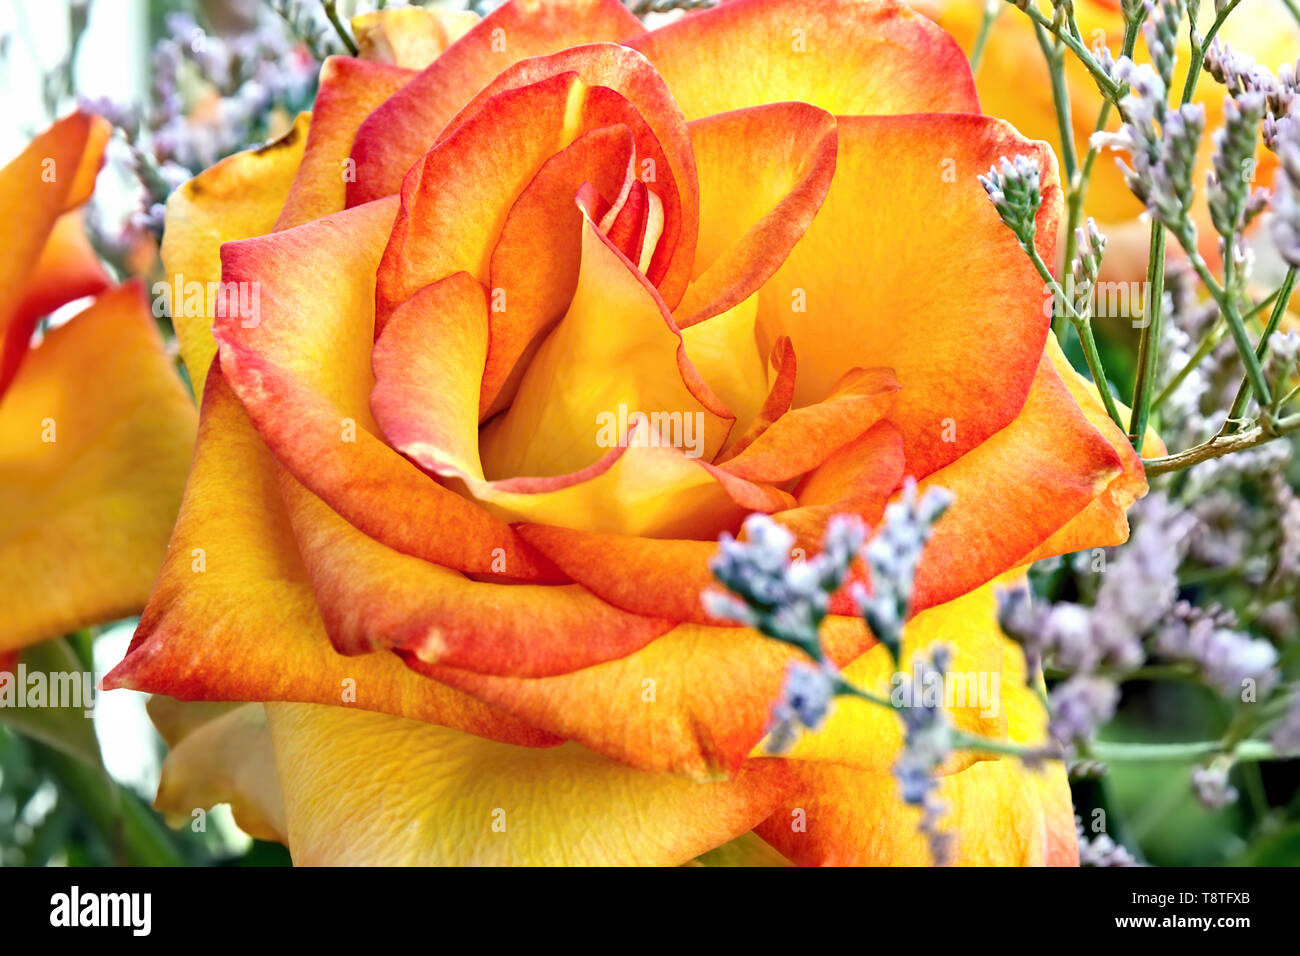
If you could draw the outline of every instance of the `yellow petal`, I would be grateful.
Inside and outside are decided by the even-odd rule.
[[[645,772],[617,764],[572,743],[542,751],[511,746],[412,721],[321,706],[276,704],[267,706],[286,806],[290,850],[299,865],[679,865],[752,829],[786,794],[786,763],[775,760],[747,761],[732,781],[699,784],[675,775]]]
[[[1008,721],[1007,693],[1016,694],[1023,672],[1004,673],[1004,638],[997,625],[995,585],[989,584],[963,597],[922,612],[906,624],[900,671],[910,676],[913,658],[938,644],[946,645],[952,651],[949,672],[962,676],[948,683],[954,694],[954,706],[947,708],[952,724],[966,731],[998,739],[1007,737]],[[902,744],[902,725],[896,714],[876,704],[843,696],[836,700],[826,724],[817,732],[803,734],[784,756],[796,760],[828,761],[851,767],[888,773]],[[844,669],[845,676],[857,685],[888,698],[896,670],[886,647],[877,644]],[[969,766],[968,758],[955,766]],[[762,744],[753,753],[764,753]]]
[[[265,711],[260,703],[237,704],[189,703],[162,696],[153,696],[148,703],[149,715],[169,746],[154,805],[175,826],[191,824],[196,810],[208,810],[218,804],[229,804],[238,827],[257,839],[286,842],[283,804]]]
[[[448,47],[462,36],[480,20],[479,14],[469,10],[447,10],[439,8],[402,7],[365,12],[352,18],[351,27],[359,49],[359,58],[415,70],[423,69]]]
[[[161,564],[178,507],[193,448],[196,415],[188,394],[172,367],[138,284],[129,284],[102,296],[88,309],[52,332],[28,356],[0,406],[0,593],[6,594],[6,611],[0,618],[0,651],[20,647],[62,633],[135,613],[142,607]]]
[[[166,205],[166,225],[161,248],[166,283],[170,284],[173,322],[185,364],[197,395],[202,393],[206,372],[217,349],[210,330],[216,315],[217,298],[207,294],[209,284],[221,282],[221,243],[270,233],[285,202],[303,154],[309,116],[303,113],[284,137],[260,148],[235,154],[210,167],[172,193]]]
[[[543,344],[525,373],[512,407],[485,429],[481,446],[484,472],[488,478],[549,477],[575,472],[597,462],[625,433],[631,413],[676,412],[686,426],[698,421],[705,426],[694,435],[703,444],[691,452],[709,462],[722,444],[733,419],[703,383],[687,357],[681,333],[648,282],[622,258],[589,218],[584,217],[582,264],[577,285],[568,313]],[[611,415],[617,424],[608,428],[608,443],[601,444],[601,425]]]

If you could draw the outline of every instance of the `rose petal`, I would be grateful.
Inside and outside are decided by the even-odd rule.
[[[587,218],[584,223],[582,259],[578,284],[566,315],[540,347],[523,376],[513,405],[485,427],[480,445],[484,471],[488,477],[549,477],[579,471],[601,458],[602,451],[623,438],[634,412],[673,414],[672,433],[661,438],[688,448],[693,457],[710,462],[724,443],[734,418],[708,387],[688,358],[681,333],[652,286]]]
[[[495,9],[402,89],[371,114],[358,131],[352,154],[357,163],[357,179],[348,188],[348,206],[361,204],[397,192],[407,171],[418,161],[453,117],[482,89],[509,66],[524,58],[546,55],[583,43],[623,40],[642,31],[641,23],[616,0],[512,0]]]
[[[836,121],[830,114],[802,103],[781,103],[739,110],[694,121],[689,127],[700,180],[700,234],[691,285],[675,311],[679,324],[686,328],[738,304],[761,286],[776,271],[813,220],[828,191],[835,169],[837,145]]]
[[[484,419],[508,406],[517,391],[518,381],[544,333],[564,316],[577,284],[582,248],[582,214],[575,204],[576,184],[590,184],[601,194],[616,195],[634,174],[635,139],[626,124],[587,131],[544,163],[510,208],[491,256],[489,273],[494,305],[489,314],[489,334],[481,390],[479,418]]]
[[[293,479],[286,477],[283,487],[299,548],[315,589],[317,603],[334,646],[344,653],[365,653],[380,647],[398,648],[425,661],[483,673],[528,677],[565,673],[633,652],[669,629],[672,623],[617,610],[578,585],[515,585],[473,581],[456,572],[394,551],[356,530]]]
[[[824,763],[795,765],[799,788],[786,804],[755,831],[785,856],[801,865],[854,866],[926,866],[933,862],[929,847],[919,828],[921,809],[905,805],[898,796],[896,782],[890,774],[855,770]],[[940,825],[956,839],[952,863],[961,866],[1017,866],[1076,865],[1078,858],[1068,855],[1075,836],[1066,774],[1059,764],[1042,771],[1041,777],[1012,758],[981,761],[967,769],[941,778],[937,797],[951,808]]]
[[[756,832],[788,858],[805,865],[928,865],[933,860],[925,837],[919,831],[920,809],[903,804],[889,766],[893,759],[887,746],[873,750],[889,759],[852,768],[826,761],[812,762],[797,758],[835,744],[837,716],[834,712],[822,733],[804,738],[790,757],[800,786],[785,806],[756,828]],[[938,799],[949,808],[939,827],[955,837],[953,862],[958,865],[1077,865],[1073,809],[1064,767],[1056,761],[1037,771],[1026,768],[1017,758],[985,759],[969,765],[970,753],[939,778]],[[974,664],[1000,674],[998,725],[965,729],[1001,740],[1036,746],[1046,741],[1046,717],[1035,691],[1025,686],[1022,652],[1008,641],[998,639],[1002,667],[994,660]],[[972,621],[986,625],[995,617],[992,585],[944,608],[956,611],[934,634],[940,642],[947,638],[960,652]],[[972,672],[965,665],[953,664],[948,672],[968,680]],[[907,628],[939,612],[939,608],[917,617]],[[852,702],[858,715],[870,704]],[[849,714],[839,718],[847,731]],[[874,708],[896,723],[898,718]]]
[[[297,865],[383,864],[438,865],[676,865],[747,831],[787,794],[783,761],[748,760],[732,781],[703,784],[665,774],[650,774],[617,764],[574,744],[543,751],[513,747],[414,722],[323,707],[273,705],[268,708],[278,764],[284,786],[291,852]]]
[[[1088,419],[1117,453],[1122,463],[1122,472],[1112,480],[1103,492],[1025,558],[1026,563],[1087,548],[1105,547],[1123,543],[1128,537],[1127,509],[1139,498],[1145,495],[1148,488],[1141,460],[1126,436],[1114,423],[1106,412],[1095,385],[1074,370],[1064,355],[1054,336],[1048,336],[1047,354],[1064,383]],[[1160,457],[1168,452],[1150,427],[1142,450],[1145,457]],[[1128,408],[1117,402],[1123,420],[1128,421]]]
[[[689,119],[785,100],[806,103],[840,115],[980,111],[968,63],[961,49],[945,32],[901,3],[890,0],[818,0],[738,0],[687,16],[627,42],[645,54],[665,78]]]
[[[480,22],[480,16],[472,10],[448,10],[440,8],[404,7],[370,11],[353,16],[350,26],[358,46],[358,55],[361,59],[414,70],[423,70],[454,42]]]
[[[195,425],[194,408],[164,349],[139,285],[132,283],[102,295],[92,306],[46,336],[28,356],[0,406],[0,587],[6,595],[6,611],[0,624],[0,649],[6,650],[135,613],[143,605],[164,554],[192,453]]]
[[[779,483],[801,476],[825,462],[835,451],[864,434],[887,414],[900,387],[891,369],[852,369],[835,387],[824,401],[789,411],[775,420],[736,456],[723,459],[722,466],[729,473],[751,481]]]
[[[275,222],[275,229],[289,228],[345,208],[347,182],[356,175],[350,156],[353,140],[361,123],[371,111],[390,97],[413,75],[411,71],[348,57],[332,56],[323,63],[304,148],[291,187]],[[376,11],[392,15],[426,13],[417,7],[388,11]],[[228,238],[244,238],[271,230],[263,229]],[[172,222],[169,212],[168,229]]]
[[[288,196],[302,157],[307,134],[308,117],[303,114],[283,137],[269,145],[228,156],[172,192],[167,202],[166,223],[161,252],[175,330],[190,379],[199,394],[217,348],[211,332],[219,299],[207,295],[209,284],[221,282],[220,245],[225,242],[265,234],[272,229]],[[165,290],[155,285],[155,294]]]
[[[188,700],[231,701],[280,700],[339,704],[351,701],[354,706],[452,726],[484,736],[530,746],[556,743],[556,737],[533,729],[465,695],[414,674],[388,653],[343,658],[330,645],[281,500],[272,460],[217,367],[208,379],[196,453],[184,501],[162,571],[125,659],[104,678],[104,688],[126,687]]]
[[[453,131],[502,93],[572,73],[587,90],[569,89],[564,123],[579,123],[591,129],[617,122],[628,122],[637,140],[637,176],[643,192],[648,183],[662,206],[662,233],[651,250],[650,261],[643,270],[671,308],[676,306],[689,280],[696,249],[699,203],[698,184],[690,135],[670,89],[643,56],[626,47],[604,42],[576,47],[523,61],[504,71],[463,109],[447,128]],[[630,103],[635,112],[629,117],[624,102]],[[628,256],[636,264],[640,256]]]
[[[86,201],[93,188],[111,129],[103,119],[75,112],[36,137],[19,156],[0,169],[0,217],[11,225],[7,233],[5,254],[0,265],[0,397],[4,394],[28,350],[37,319],[64,303],[102,290],[109,283],[96,258],[88,252],[78,219],[63,215]]]
[[[547,160],[586,131],[625,124],[634,136],[638,160],[664,205],[664,231],[646,274],[671,307],[679,300],[688,280],[697,232],[697,184],[687,131],[668,90],[641,56],[625,48],[607,44],[584,47],[521,64],[484,92],[485,99],[412,169],[402,185],[402,205],[380,270],[376,328],[381,331],[393,309],[423,286],[461,270],[486,283],[494,250],[514,204]],[[553,186],[570,200],[583,182],[560,182]],[[608,159],[615,164],[622,151],[617,149]],[[537,226],[549,233],[550,223]]]
[[[1004,637],[997,625],[995,585],[990,584],[915,616],[904,629],[900,665],[896,667],[886,647],[877,643],[843,668],[844,676],[858,686],[888,699],[897,691],[897,674],[912,676],[915,658],[941,644],[949,649],[948,682],[952,698],[942,701],[950,724],[963,731],[1000,740],[1007,739],[1014,710],[1024,707],[1023,654]],[[823,761],[888,774],[903,744],[902,723],[898,715],[874,703],[839,696],[821,730],[801,735],[784,757],[796,761]],[[959,753],[942,769],[946,774],[961,770],[975,762],[971,753]],[[1044,740],[1045,729],[1040,721],[1035,742]]]
[[[837,450],[804,478],[795,490],[798,506],[775,514],[772,518],[796,535],[796,545],[807,553],[819,552],[829,521],[837,515],[849,513],[858,516],[869,528],[878,525],[890,496],[899,488],[905,469],[901,438],[896,428],[886,422],[881,422]],[[846,591],[832,596],[831,605],[834,613],[857,614]]]
[[[478,399],[487,325],[483,289],[463,272],[424,289],[397,312],[377,344],[373,358],[377,381],[370,400],[377,422],[392,445],[435,474],[452,479],[503,521],[527,520],[622,533],[671,535],[692,532],[709,537],[739,521],[745,509],[770,511],[785,506],[789,496],[731,476],[676,448],[639,445],[634,438],[604,454],[595,463],[568,474],[545,478],[485,479],[479,458]],[[654,311],[642,317],[670,336],[663,311],[648,299],[640,304]],[[671,361],[663,368],[675,377],[680,394],[687,395],[677,365]],[[597,295],[587,303],[592,316],[611,300]],[[595,451],[600,419],[595,411],[589,440]],[[692,435],[702,438],[691,419]],[[542,355],[529,369],[535,372]],[[629,322],[636,317],[626,308]]]
[[[196,810],[208,810],[218,804],[229,804],[238,827],[257,839],[285,842],[284,806],[264,707],[260,704],[225,704],[187,703],[159,695],[149,698],[148,714],[170,748],[163,765],[154,806],[175,826],[191,824]]]
[[[728,437],[726,450],[735,450],[739,439],[759,416],[769,395],[769,373],[756,341],[757,296],[751,296],[732,308],[681,330],[687,357],[709,387],[736,419]]]
[[[1045,145],[1025,141],[1003,122],[979,116],[925,115],[840,119],[836,176],[817,218],[760,294],[760,323],[768,343],[788,334],[799,360],[794,405],[804,406],[822,399],[845,372],[855,366],[892,368],[902,386],[889,417],[902,433],[910,473],[920,477],[960,456],[1009,423],[1021,409],[1038,364],[1048,327],[1044,284],[974,177],[1003,155],[1028,154],[1040,160],[1044,200],[1038,223],[1039,250],[1051,262],[1061,204],[1054,159]]]
[[[511,577],[533,580],[556,579],[507,527],[474,504],[430,479],[380,440],[368,406],[373,380],[369,358],[373,337],[374,273],[395,211],[396,197],[287,230],[222,246],[224,281],[258,288],[261,318],[248,323],[235,316],[219,317],[213,331],[221,343],[223,371],[269,448],[297,479],[359,529],[398,550],[457,570],[496,574],[499,555],[504,555]],[[321,275],[330,276],[329,295],[321,296]]]
[[[763,637],[749,628],[680,625],[633,654],[566,675],[530,680],[487,676],[409,661],[412,667],[523,719],[621,762],[646,770],[681,772],[701,781],[733,775],[764,735],[789,662],[803,655],[789,646]],[[831,658],[845,665],[875,644],[861,619],[832,616],[823,623],[822,642]]]
[[[978,447],[921,482],[920,491],[932,484],[948,489],[956,499],[937,525],[917,572],[912,606],[919,609],[947,601],[1023,563],[1028,554],[1105,492],[1112,481],[1122,474],[1121,458],[1080,409],[1046,354],[1021,413],[1011,424]]]

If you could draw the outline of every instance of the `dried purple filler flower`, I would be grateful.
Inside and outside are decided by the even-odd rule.
[[[781,754],[789,751],[802,730],[820,730],[832,706],[838,672],[828,660],[819,666],[802,661],[792,661],[787,669],[780,699],[774,707],[767,731],[769,736],[766,749],[772,754]]]
[[[1080,866],[1101,867],[1135,867],[1141,865],[1128,850],[1104,833],[1092,838],[1086,837],[1080,820],[1076,816],[1076,828]]]
[[[927,839],[934,862],[941,866],[951,858],[952,838],[938,827],[947,808],[938,797],[937,770],[950,755],[952,748],[951,730],[941,706],[942,692],[936,700],[926,693],[913,692],[916,680],[925,688],[937,683],[939,687],[950,662],[948,650],[941,646],[932,649],[929,661],[918,656],[913,662],[914,675],[899,674],[899,692],[911,705],[896,709],[904,723],[904,745],[892,769],[903,801],[922,810],[920,829]]]
[[[1114,714],[1120,695],[1114,681],[1079,673],[1053,688],[1049,699],[1051,712],[1050,733],[1055,740],[1063,746],[1086,741],[1094,735],[1098,727],[1108,721]]]
[[[1217,761],[1210,764],[1194,768],[1191,775],[1191,781],[1195,794],[1202,805],[1211,810],[1218,810],[1235,803],[1239,795],[1237,790],[1229,782],[1228,777],[1229,765]]]

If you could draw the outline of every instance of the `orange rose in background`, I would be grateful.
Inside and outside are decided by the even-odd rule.
[[[1146,487],[1137,458],[1048,337],[1043,285],[975,178],[1003,155],[1028,154],[1044,169],[1039,251],[1051,262],[1062,197],[1051,151],[980,111],[964,54],[934,25],[896,2],[732,2],[650,32],[613,0],[507,3],[424,64],[455,32],[410,10],[367,26],[386,63],[336,57],[325,64],[315,111],[278,142],[222,161],[181,188],[169,202],[162,258],[176,285],[221,280],[246,309],[176,317],[183,355],[203,396],[198,452],[167,561],[127,658],[105,683],[183,698],[268,705],[212,707],[213,721],[186,723],[169,703],[158,704],[173,750],[159,799],[171,811],[227,799],[253,831],[286,839],[298,863],[681,863],[726,844],[715,859],[853,863],[927,862],[928,851],[888,772],[901,736],[894,715],[849,701],[780,760],[759,747],[792,649],[707,616],[701,601],[718,535],[761,510],[815,550],[831,515],[852,511],[873,525],[908,475],[956,494],[920,566],[904,658],[938,640],[953,646],[954,669],[1001,675],[1001,708],[957,707],[956,725],[996,737],[1038,742],[1045,723],[1017,651],[995,629],[992,580],[1036,558],[1125,540],[1125,509]],[[1074,862],[1074,826],[1065,775],[995,759],[955,764],[942,786],[962,863]],[[843,597],[823,633],[829,654],[861,685],[887,683],[894,666]]]
[[[110,131],[105,121],[78,112],[52,125],[0,172],[0,206],[7,224],[0,259],[0,581],[6,609],[0,620],[0,656],[52,637],[138,612],[143,607],[162,560],[192,453],[195,424],[194,408],[167,355],[140,285],[131,282],[113,289],[85,234],[78,209],[91,195]],[[32,345],[37,321],[64,304],[91,295],[98,297],[88,308]]]
[[[975,79],[984,109],[1011,122],[1025,135],[1059,144],[1059,132],[1050,75],[1031,20],[1006,3],[990,31]],[[1083,212],[1093,217],[1109,240],[1103,270],[1115,281],[1135,279],[1146,274],[1150,225],[1136,221],[1145,208],[1126,186],[1113,152],[1105,150],[1096,158]],[[1229,18],[1216,36],[1235,50],[1274,70],[1282,64],[1295,61],[1300,45],[1300,28],[1281,0],[1253,0],[1250,12]],[[1066,55],[1065,66],[1075,146],[1081,157],[1086,154],[1104,99],[1078,58]],[[1124,18],[1119,0],[1077,0],[1073,8],[1084,42],[1093,50],[1104,44],[1118,59],[1124,37]],[[980,0],[916,0],[914,6],[949,32],[968,53],[974,48],[986,5]],[[1205,182],[1213,153],[1212,136],[1202,136],[1194,181],[1197,190],[1196,217],[1201,255],[1211,262],[1219,261],[1218,241],[1205,200]],[[1207,130],[1221,126],[1226,89],[1203,71],[1193,101],[1205,106]],[[1190,43],[1185,31],[1181,34],[1172,89],[1181,94],[1191,60]],[[1269,187],[1278,164],[1273,154],[1260,148],[1255,183]],[[1215,19],[1215,3],[1198,0],[1200,33],[1204,36]],[[1144,41],[1138,39],[1133,58],[1137,63],[1150,62]],[[1116,130],[1121,122],[1113,110],[1107,129]],[[1041,2],[1040,8],[1050,17],[1051,5]]]

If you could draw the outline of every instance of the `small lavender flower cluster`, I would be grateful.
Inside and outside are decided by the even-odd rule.
[[[1191,227],[1186,215],[1195,193],[1192,178],[1199,141],[1205,125],[1204,109],[1198,104],[1186,104],[1173,111],[1167,105],[1168,79],[1150,65],[1139,65],[1123,56],[1110,69],[1115,82],[1128,84],[1130,92],[1119,102],[1126,121],[1116,133],[1098,132],[1093,135],[1093,145],[1129,152],[1133,166],[1117,160],[1129,188],[1146,206],[1151,215],[1177,233]]]
[[[1061,744],[1085,745],[1100,725],[1112,717],[1119,699],[1117,680],[1146,664],[1148,651],[1161,661],[1191,664],[1207,684],[1226,696],[1238,695],[1249,682],[1261,697],[1277,683],[1277,653],[1270,643],[1235,630],[1235,620],[1221,612],[1202,612],[1179,600],[1178,570],[1198,522],[1194,514],[1171,504],[1164,494],[1156,491],[1133,510],[1137,524],[1130,541],[1106,571],[1091,608],[1070,602],[1035,605],[1022,588],[1000,594],[999,620],[1004,631],[1023,646],[1032,671],[1039,662],[1072,675],[1051,690],[1051,734]]]
[[[851,588],[852,597],[875,637],[889,648],[894,660],[898,660],[904,623],[909,616],[914,579],[923,548],[933,534],[933,526],[951,505],[953,496],[943,488],[931,487],[918,500],[916,482],[910,476],[905,483],[901,497],[886,508],[881,527],[866,548],[863,557],[871,573],[871,591],[857,581]]]
[[[785,754],[792,748],[802,732],[820,730],[829,714],[835,694],[839,674],[831,661],[825,660],[817,664],[796,660],[788,664],[780,697],[773,709],[767,732],[766,749],[773,754]]]
[[[295,108],[309,104],[317,69],[316,61],[297,50],[293,40],[277,20],[262,15],[248,31],[224,36],[206,33],[188,13],[173,13],[166,18],[167,33],[153,51],[154,103],[148,119],[155,153],[160,162],[172,161],[196,171],[257,140],[264,131],[266,113],[277,103]],[[211,89],[219,96],[212,120],[200,121],[185,115],[184,68],[190,66],[202,87]]]
[[[927,839],[933,861],[938,865],[944,865],[952,856],[952,836],[940,829],[939,824],[946,811],[946,805],[939,799],[936,772],[952,753],[952,732],[942,708],[931,695],[911,692],[914,679],[924,686],[942,686],[943,675],[948,671],[950,659],[948,648],[940,646],[931,649],[929,662],[919,656],[913,662],[914,674],[899,676],[901,692],[913,705],[897,709],[904,726],[904,745],[893,767],[893,771],[903,802],[922,809],[920,831]]]
[[[1027,658],[1068,675],[1050,691],[1051,736],[1064,746],[1073,745],[1086,762],[1095,730],[1113,717],[1120,698],[1118,683],[1150,663],[1180,667],[1228,700],[1260,703],[1279,685],[1279,654],[1271,642],[1243,631],[1235,614],[1216,605],[1200,608],[1180,598],[1179,572],[1186,559],[1229,568],[1256,589],[1253,627],[1288,639],[1295,633],[1294,595],[1300,588],[1300,501],[1280,470],[1290,456],[1286,445],[1279,443],[1268,462],[1253,460],[1253,452],[1203,463],[1179,484],[1179,501],[1158,490],[1137,504],[1130,514],[1135,523],[1134,534],[1103,573],[1080,578],[1075,584],[1082,596],[1090,591],[1088,580],[1101,579],[1092,591],[1091,608],[1070,601],[1036,606],[1024,589],[1000,594],[1000,618],[1004,631],[1022,644]],[[1233,761],[1228,751],[1192,771],[1191,788],[1202,804],[1214,810],[1236,800],[1237,793],[1227,780]],[[1272,733],[1279,753],[1300,745],[1300,699],[1298,695]],[[1258,485],[1261,504],[1248,508],[1240,491],[1243,480]],[[1233,534],[1217,534],[1216,523]]]
[[[1092,313],[1092,292],[1097,280],[1107,241],[1105,236],[1099,230],[1094,219],[1089,216],[1084,227],[1076,228],[1076,245],[1077,253],[1072,266],[1072,275],[1073,285],[1072,296],[1075,314],[1081,319],[1087,319]]]
[[[818,630],[828,611],[830,595],[840,588],[866,536],[865,524],[853,515],[836,515],[828,525],[821,553],[809,559],[792,561],[791,554],[795,544],[794,534],[765,515],[755,513],[743,523],[744,541],[737,540],[728,533],[721,535],[718,554],[709,563],[714,576],[732,593],[706,591],[703,596],[706,610],[714,617],[752,627],[772,638],[797,646],[816,659],[820,658]]]
[[[1291,692],[1283,718],[1274,727],[1270,736],[1270,741],[1275,749],[1282,754],[1300,756],[1300,687]]]
[[[999,166],[992,166],[987,173],[978,177],[1003,222],[1016,236],[1022,246],[1031,247],[1036,230],[1036,216],[1041,205],[1040,170],[1037,161],[1028,156],[1017,155],[1012,158],[1002,157]]]
[[[1220,233],[1232,221],[1248,176],[1238,175],[1237,195],[1230,198],[1216,191],[1215,182],[1230,185],[1229,168],[1239,169],[1254,156],[1255,132],[1262,120],[1263,143],[1277,154],[1282,170],[1275,178],[1272,236],[1283,259],[1291,266],[1300,266],[1300,123],[1294,105],[1300,92],[1300,63],[1283,65],[1275,74],[1217,38],[1205,53],[1204,64],[1208,73],[1225,86],[1231,98],[1225,105],[1225,126],[1219,144],[1224,170],[1217,161],[1211,187],[1211,210]],[[1247,223],[1252,213],[1263,206],[1261,200],[1252,198],[1247,200],[1242,218]],[[1263,197],[1263,190],[1253,195]]]
[[[1226,698],[1231,698],[1252,689],[1258,698],[1266,695],[1277,682],[1277,651],[1269,641],[1254,638],[1234,629],[1236,618],[1231,612],[1218,608],[1201,609],[1179,601],[1153,636],[1152,650],[1165,661],[1190,663],[1195,666],[1204,682]]]
[[[1172,81],[1176,59],[1179,28],[1187,9],[1187,0],[1145,0],[1146,17],[1142,27],[1143,35],[1153,63],[1166,88]]]
[[[1208,809],[1213,810],[1221,809],[1235,803],[1239,795],[1237,789],[1230,784],[1228,777],[1230,765],[1219,760],[1208,764],[1197,767],[1192,771],[1191,780],[1193,790],[1201,804]]]
[[[1160,351],[1164,358],[1157,381],[1158,393],[1167,395],[1161,406],[1160,427],[1162,438],[1169,447],[1191,447],[1210,437],[1221,422],[1211,419],[1232,400],[1225,367],[1237,357],[1235,345],[1229,341],[1222,342],[1201,362],[1193,362],[1201,343],[1207,340],[1219,315],[1216,304],[1199,300],[1195,275],[1186,263],[1174,261],[1166,267],[1162,312]]]
[[[1136,867],[1141,865],[1128,850],[1116,842],[1108,835],[1103,833],[1091,838],[1086,835],[1081,821],[1076,815],[1076,829],[1080,866],[1097,867]]]
[[[1216,38],[1205,53],[1204,64],[1206,71],[1226,88],[1227,92],[1234,98],[1247,94],[1258,94],[1264,97],[1267,114],[1264,120],[1263,137],[1267,148],[1275,149],[1277,136],[1284,127],[1295,123],[1290,117],[1293,100],[1300,91],[1300,60],[1295,65],[1283,63],[1275,76],[1269,69],[1257,64],[1251,57],[1233,49],[1221,39]]]
[[[843,583],[866,538],[866,526],[854,515],[836,515],[828,524],[821,553],[809,559],[791,560],[795,536],[764,514],[753,514],[743,524],[743,542],[724,532],[709,569],[729,591],[707,590],[702,596],[705,608],[714,617],[752,627],[771,638],[799,647],[816,663],[794,660],[787,669],[780,699],[776,702],[768,729],[768,749],[775,754],[788,751],[802,730],[819,730],[830,710],[839,676],[832,662],[822,656],[818,629],[828,610],[830,597]]]
[[[1289,122],[1277,125],[1274,137],[1274,148],[1281,166],[1280,172],[1275,178],[1275,194],[1273,205],[1272,236],[1282,258],[1292,267],[1300,268],[1300,120],[1293,117]]]
[[[876,536],[865,546],[867,527],[854,515],[838,515],[829,522],[820,553],[809,559],[791,560],[796,536],[764,514],[751,515],[743,525],[743,541],[724,533],[709,568],[727,591],[708,590],[701,596],[707,611],[717,619],[733,621],[803,650],[812,661],[794,660],[788,666],[767,730],[766,748],[772,753],[787,753],[802,732],[821,729],[838,694],[869,696],[849,685],[821,649],[818,631],[829,609],[831,595],[843,588],[855,561],[861,559],[871,571],[871,592],[856,582],[850,592],[872,631],[898,661],[904,624],[909,614],[915,573],[935,523],[953,500],[947,491],[933,487],[918,497],[916,482],[909,477],[898,500],[888,505]],[[914,679],[941,683],[949,660],[946,648],[934,648],[930,660],[914,660],[919,676],[899,675],[908,706],[897,706],[880,698],[876,703],[894,708],[904,726],[904,744],[893,768],[904,802],[922,809],[921,827],[937,863],[945,862],[951,854],[951,840],[938,826],[945,809],[938,799],[935,772],[952,750],[952,735],[937,696],[906,693]]]
[[[1265,487],[1265,495],[1274,517],[1272,523],[1275,530],[1275,540],[1272,556],[1272,567],[1268,583],[1275,588],[1285,588],[1288,582],[1300,582],[1300,498],[1287,482],[1285,476],[1279,471],[1274,471],[1268,477]]]
[[[1250,204],[1250,183],[1260,126],[1266,111],[1265,96],[1257,92],[1248,92],[1228,99],[1224,104],[1224,124],[1213,136],[1215,147],[1212,170],[1208,177],[1207,197],[1212,221],[1216,229],[1225,240],[1231,240],[1247,223],[1249,212],[1263,207]]]

